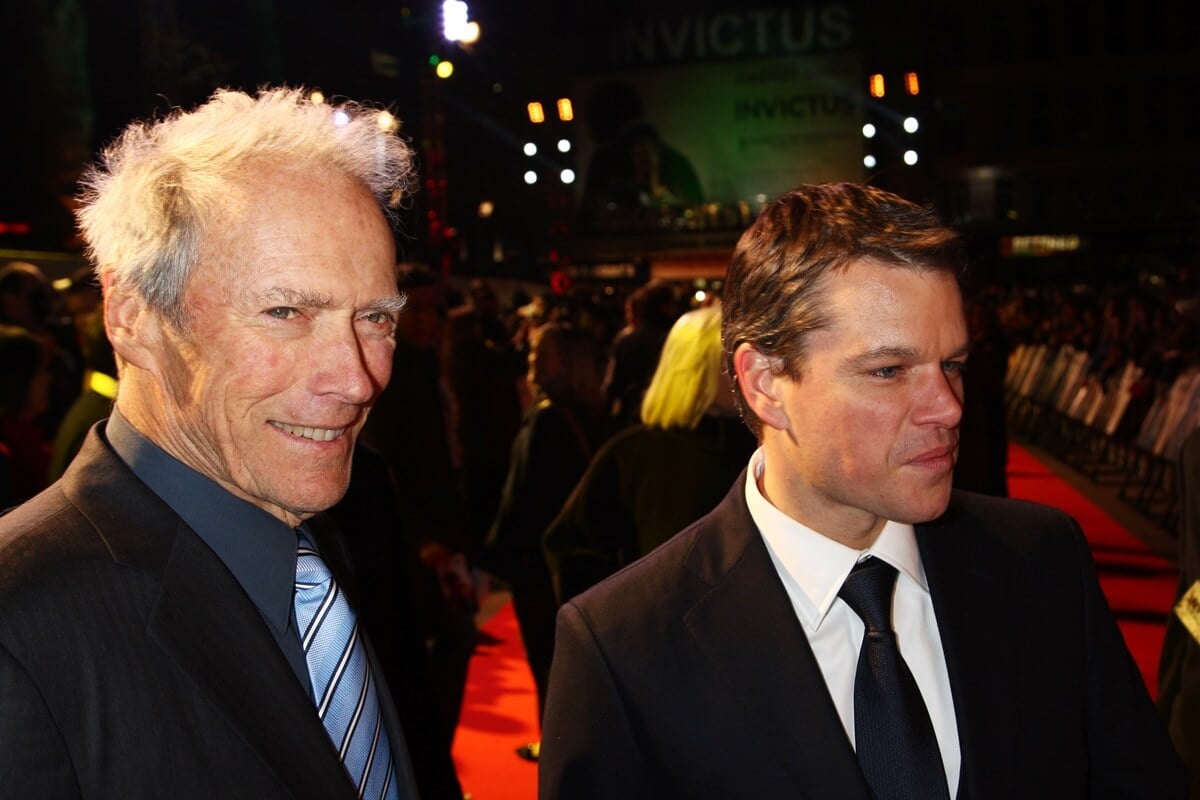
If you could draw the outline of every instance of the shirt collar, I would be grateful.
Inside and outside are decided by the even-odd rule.
[[[115,408],[106,425],[106,437],[117,454],[143,483],[168,504],[182,519],[214,552],[226,566],[268,622],[279,632],[286,630],[291,612],[295,575],[297,538],[294,530],[262,509],[232,494],[218,484],[175,459],[138,431]]]
[[[752,518],[762,535],[772,559],[792,598],[802,622],[811,630],[818,629],[832,606],[845,579],[856,563],[870,555],[890,564],[926,593],[928,589],[912,525],[888,521],[871,547],[861,551],[848,547],[793,519],[770,503],[759,490],[757,481],[765,467],[765,452],[760,447],[751,458],[745,486],[746,501]]]

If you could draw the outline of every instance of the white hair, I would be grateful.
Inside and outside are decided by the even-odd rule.
[[[394,207],[413,184],[412,150],[394,132],[394,125],[384,111],[352,103],[336,106],[311,102],[303,88],[261,89],[256,98],[238,91],[218,90],[209,101],[191,112],[176,111],[160,121],[132,123],[84,176],[77,217],[98,277],[112,272],[119,282],[131,284],[159,314],[179,324],[187,322],[182,303],[184,286],[198,257],[203,231],[237,178],[237,172],[249,162],[275,161],[297,171],[339,174],[360,182],[374,194],[385,214],[394,221]]]

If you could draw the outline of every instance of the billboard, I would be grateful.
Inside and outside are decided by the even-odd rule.
[[[801,183],[864,179],[862,129],[865,116],[860,88],[865,79],[848,6],[832,5],[776,13],[770,20],[760,11],[629,22],[613,35],[607,67],[579,78],[573,90],[585,126],[576,153],[582,180],[577,184],[581,220],[606,227],[639,227],[639,223],[716,227],[744,225],[746,211]]]

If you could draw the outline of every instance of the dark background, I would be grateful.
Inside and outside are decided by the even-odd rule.
[[[531,189],[521,179],[528,99],[569,95],[574,76],[610,67],[607,45],[612,28],[632,18],[673,20],[751,6],[716,2],[475,2],[469,6],[483,37],[470,48],[442,41],[440,3],[373,0],[45,0],[4,10],[4,109],[0,132],[0,251],[78,252],[69,206],[80,170],[127,122],[202,102],[217,87],[298,84],[392,108],[419,154],[422,184],[403,220],[402,258],[432,262],[451,275],[543,280],[564,264],[618,260],[641,265],[686,254],[682,264],[720,264],[741,227],[670,236],[646,228],[618,238],[593,236],[578,221],[572,192],[548,184]],[[848,7],[853,15],[866,92],[867,73],[918,70],[921,77],[922,161],[913,169],[885,159],[869,179],[879,185],[934,204],[969,235],[977,274],[995,282],[1192,285],[1200,248],[1200,149],[1191,119],[1197,92],[1200,16],[1193,1],[925,2],[752,4],[764,8]],[[1012,235],[1072,235],[1079,249],[1040,258],[1012,256]],[[431,56],[452,59],[457,70],[448,81],[434,78]],[[486,219],[476,212],[485,199],[497,209]]]

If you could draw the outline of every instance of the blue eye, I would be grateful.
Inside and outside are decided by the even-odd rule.
[[[266,310],[266,314],[274,319],[285,320],[291,319],[299,313],[295,308],[287,307],[277,307]]]
[[[899,373],[901,367],[895,366],[888,366],[879,368],[873,371],[872,375],[882,378],[891,378],[896,377]]]

